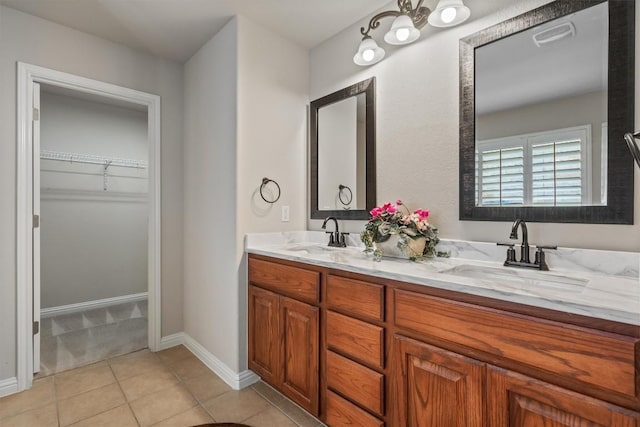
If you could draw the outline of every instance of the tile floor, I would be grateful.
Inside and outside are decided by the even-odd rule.
[[[108,307],[95,309],[69,314],[54,316],[41,319],[41,360],[39,378],[58,372],[82,366],[112,357],[128,353],[145,348],[148,344],[147,331],[147,300],[112,305]]]
[[[30,390],[0,399],[0,427],[19,427],[108,426],[121,427],[138,426],[191,426],[212,422],[240,422],[255,427],[317,427],[323,425],[261,381],[241,391],[234,391],[212,372],[184,346],[178,346],[154,354],[146,349],[36,380]]]

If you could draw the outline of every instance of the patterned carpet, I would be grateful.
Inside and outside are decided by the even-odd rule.
[[[57,372],[74,368],[115,356],[146,348],[148,344],[147,331],[147,300],[116,305],[108,307],[41,319],[41,364],[38,378],[50,375]]]

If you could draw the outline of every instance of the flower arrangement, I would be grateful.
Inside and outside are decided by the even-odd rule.
[[[396,200],[396,204],[388,203],[370,210],[371,217],[360,236],[365,246],[365,252],[374,254],[376,260],[380,260],[383,254],[379,247],[393,236],[397,236],[397,247],[412,260],[434,257],[438,255],[435,248],[439,241],[437,229],[429,224],[428,219],[430,213],[428,210],[418,209],[412,212],[400,200]],[[416,252],[414,244],[426,240],[423,250]]]

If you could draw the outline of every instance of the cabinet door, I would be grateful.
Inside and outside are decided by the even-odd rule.
[[[394,372],[391,378],[395,388],[392,398],[394,426],[421,427],[481,427],[485,425],[484,406],[484,378],[486,369],[483,363],[433,346],[397,335],[394,340]]]
[[[488,396],[488,413],[489,425],[493,427],[536,427],[540,426],[549,427],[640,427],[640,414],[623,408],[564,389],[509,371],[494,367],[489,367],[487,384]]]
[[[285,297],[281,297],[280,303],[284,335],[283,349],[284,361],[282,376],[282,391],[287,396],[314,415],[318,415],[319,373],[319,308]]]
[[[248,316],[249,320],[249,367],[265,381],[275,386],[279,384],[281,353],[280,297],[273,293],[254,286],[249,286]]]

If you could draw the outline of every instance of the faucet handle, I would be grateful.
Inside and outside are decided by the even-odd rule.
[[[556,250],[558,246],[548,246],[538,245],[540,246],[536,246],[537,250],[535,254],[535,259],[534,264],[539,266],[540,270],[544,271],[548,271],[550,269],[549,268],[546,262],[545,255],[543,249]]]
[[[500,246],[506,246],[508,247],[507,252],[507,257],[505,263],[509,263],[517,261],[516,260],[516,254],[513,243],[504,243],[498,242],[497,245]]]
[[[335,243],[334,234],[333,232],[327,231],[324,233],[329,235],[329,245]]]

